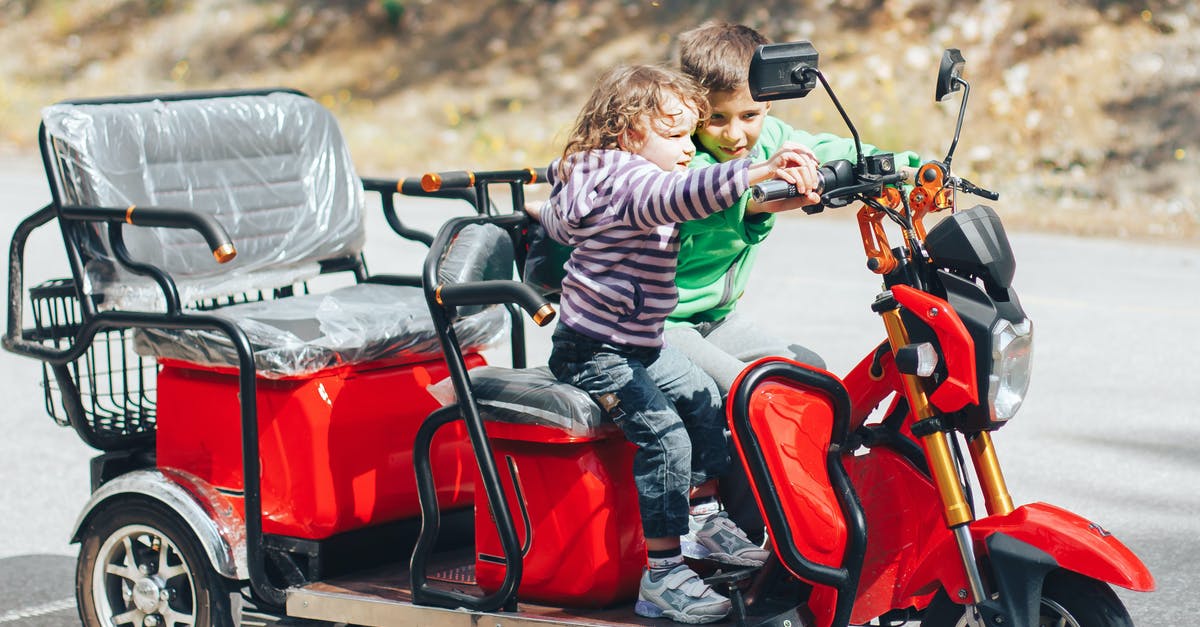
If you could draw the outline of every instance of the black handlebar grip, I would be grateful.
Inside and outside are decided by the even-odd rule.
[[[442,189],[453,188],[464,188],[473,186],[476,181],[475,174],[468,171],[459,170],[455,171],[433,172],[424,174],[421,179],[421,188],[426,192],[435,192]]]
[[[397,185],[397,191],[403,195],[422,195],[425,191],[421,179],[411,178],[400,179]]]
[[[134,226],[175,227],[186,226],[198,231],[204,238],[218,263],[227,263],[236,257],[237,252],[228,233],[216,218],[210,214],[183,210],[158,208],[139,208],[131,206],[125,211],[125,222]]]
[[[435,292],[435,301],[444,306],[478,305],[514,303],[526,310],[536,324],[543,327],[550,323],[557,316],[553,306],[540,294],[529,285],[511,280],[496,280],[440,285]]]
[[[752,186],[752,197],[756,202],[761,203],[777,200],[791,198],[797,196],[797,189],[795,185],[780,179],[772,179]]]

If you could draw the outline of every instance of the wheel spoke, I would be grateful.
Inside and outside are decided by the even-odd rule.
[[[159,554],[159,562],[157,571],[157,575],[164,581],[170,580],[172,578],[184,574],[188,572],[187,566],[179,556],[180,564],[173,566],[168,564],[168,559],[172,546],[168,544],[163,544]]]
[[[126,537],[121,540],[125,553],[121,564],[109,562],[105,567],[105,573],[119,576],[131,582],[135,582],[142,576],[138,569],[131,539]]]
[[[143,622],[144,614],[135,609],[112,617],[112,624],[117,625],[131,624],[137,627],[143,627]]]
[[[131,569],[126,566],[123,566],[115,564],[107,564],[104,571],[108,574],[116,575],[131,582],[136,582],[140,575],[136,568]]]

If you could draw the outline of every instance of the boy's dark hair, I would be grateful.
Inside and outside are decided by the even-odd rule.
[[[692,77],[710,92],[733,91],[747,84],[749,64],[756,48],[760,45],[770,43],[768,39],[755,30],[747,26],[716,21],[708,21],[698,27],[683,33],[679,36],[680,68],[684,73]]]

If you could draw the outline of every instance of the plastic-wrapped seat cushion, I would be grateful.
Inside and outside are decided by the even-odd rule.
[[[157,266],[171,274],[185,303],[289,285],[315,277],[321,260],[358,255],[366,239],[362,217],[364,192],[335,119],[329,111],[308,97],[284,91],[260,95],[232,95],[188,99],[88,104],[57,104],[43,110],[44,127],[59,175],[55,184],[64,204],[125,209],[131,205],[193,210],[213,215],[227,231],[239,254],[227,264],[217,264],[202,237],[192,230],[123,226],[124,241],[134,260]],[[83,290],[95,296],[102,309],[160,310],[164,306],[161,291],[151,279],[128,271],[114,260],[103,223],[80,230],[85,266]]]
[[[557,381],[546,366],[518,369],[490,366],[470,369],[471,385],[482,417],[487,420],[516,424],[544,426],[562,430],[574,436],[587,437],[596,435],[602,426],[610,423],[604,419],[599,408],[587,393],[573,386]],[[441,404],[448,405],[456,402],[452,382],[448,377],[426,388]]]
[[[396,358],[417,361],[439,357],[441,348],[422,292],[418,288],[369,284],[358,284],[337,289],[330,292],[228,306],[209,313],[234,321],[246,334],[254,350],[258,375],[268,378],[298,377],[341,365]],[[217,331],[160,329],[146,328],[134,333],[134,346],[138,353],[181,360],[207,366],[237,366],[237,354],[227,335]],[[507,328],[507,312],[501,307],[492,307],[455,321],[455,332],[466,350],[484,347],[500,338]]]
[[[209,313],[234,321],[246,333],[254,350],[258,375],[273,378],[303,376],[329,367],[385,359],[423,360],[440,356],[442,350],[421,288],[375,284],[358,284],[323,293],[227,306]],[[465,282],[511,278],[514,265],[511,241],[504,230],[490,223],[465,226],[448,248],[439,266],[439,279],[445,282]],[[177,359],[208,366],[237,366],[237,354],[227,335],[217,331],[145,328],[134,332],[134,347],[140,354]],[[453,323],[460,346],[467,351],[485,347],[501,339],[508,328],[506,309],[497,305],[460,309]]]

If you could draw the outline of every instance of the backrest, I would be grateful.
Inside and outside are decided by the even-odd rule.
[[[465,224],[461,228],[448,224],[446,228],[457,229],[452,239],[446,245],[437,266],[437,279],[440,284],[451,284],[483,281],[512,279],[515,271],[515,257],[513,241],[505,229],[487,221],[468,217],[458,222]],[[473,305],[457,307],[457,314],[460,318],[477,313],[488,306]]]
[[[316,276],[321,260],[359,254],[364,240],[362,217],[363,191],[337,123],[330,112],[309,97],[289,92],[202,95],[104,103],[62,103],[43,110],[43,150],[47,150],[56,200],[62,204],[125,208],[131,205],[191,209],[212,213],[228,232],[239,254],[230,264],[217,265],[199,233],[178,229],[125,227],[125,241],[134,259],[166,269],[176,280],[184,303],[289,285]],[[101,308],[161,308],[160,291],[147,279],[127,272],[114,262],[103,226],[88,229],[79,242],[84,261],[84,292],[99,297]]]

